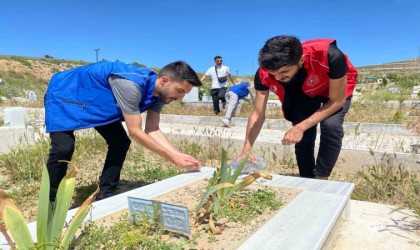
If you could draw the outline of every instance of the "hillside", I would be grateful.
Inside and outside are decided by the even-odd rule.
[[[42,96],[45,92],[49,80],[53,73],[86,64],[86,62],[82,62],[66,60],[58,60],[49,58],[41,59],[10,56],[0,56],[0,77],[1,81],[0,88],[0,92],[1,102],[12,98],[26,97],[29,90],[32,91],[38,96]]]
[[[41,79],[46,80],[50,78],[53,73],[75,67],[80,65],[87,64],[85,63],[78,63],[63,61],[58,61],[36,60],[30,60],[22,58],[14,58],[8,59],[4,58],[0,58],[0,67],[1,71],[14,71],[17,73],[28,74],[32,74]]]
[[[26,97],[29,90],[30,91],[34,91],[38,96],[42,96],[46,89],[49,80],[52,75],[57,72],[89,63],[84,61],[68,60],[49,58],[19,57],[15,56],[0,56],[0,77],[3,81],[0,85],[0,96],[2,101],[15,97]],[[384,76],[390,73],[393,74],[406,75],[415,74],[420,72],[420,58],[398,62],[394,62],[377,65],[362,66],[357,68],[360,76],[359,79],[364,79],[367,75]],[[137,64],[143,66],[145,65]]]
[[[416,59],[405,60],[405,61],[385,63],[386,64],[373,65],[357,67],[358,70],[360,75],[385,75],[390,73],[393,74],[407,75],[411,74],[418,73],[420,72],[420,58],[414,58]]]

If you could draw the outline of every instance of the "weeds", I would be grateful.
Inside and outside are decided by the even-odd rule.
[[[48,142],[45,140],[40,140],[37,144],[28,146],[20,146],[12,149],[8,154],[4,154],[0,155],[0,165],[4,167],[6,174],[10,175],[10,180],[14,183],[20,183],[30,181],[37,181],[41,179],[42,168],[47,160],[47,157],[49,146]]]
[[[167,242],[167,237],[164,230],[160,225],[158,220],[154,219],[151,220],[144,214],[138,218],[139,220],[135,223],[130,222],[127,215],[121,217],[114,223],[109,228],[102,225],[98,225],[93,222],[86,223],[82,230],[81,235],[75,242],[72,247],[75,249],[169,249],[167,250],[178,249],[180,250],[185,249],[184,244],[191,245],[191,242],[186,241],[182,244],[177,245],[177,244]]]
[[[385,158],[385,153],[381,160],[382,161],[377,161],[372,152],[372,155],[375,159],[375,164],[368,165],[366,170],[358,172],[358,178],[356,178],[356,188],[353,192],[352,197],[353,199],[392,204],[405,207],[408,207],[414,210],[416,214],[420,216],[420,203],[418,202],[420,199],[420,175],[413,171],[406,170],[402,164],[395,165],[390,158]]]
[[[243,223],[243,224],[248,223],[257,216],[263,213],[264,209],[269,209],[276,210],[282,205],[281,201],[277,199],[275,192],[271,190],[267,187],[264,187],[255,191],[247,191],[243,193],[238,194],[234,194],[231,199],[233,202],[229,203],[229,206],[225,206],[220,209],[219,216],[220,218],[227,217],[231,221]]]
[[[99,186],[78,209],[69,225],[67,225],[65,232],[63,229],[75,186],[75,177],[78,171],[76,167],[71,167],[61,182],[58,189],[54,207],[51,207],[49,200],[50,185],[48,172],[45,166],[43,168],[42,177],[39,194],[37,225],[37,242],[34,242],[21,212],[17,207],[13,200],[4,190],[0,189],[0,215],[2,232],[12,249],[15,249],[15,243],[17,248],[22,249],[68,249],[69,246],[77,230],[87,215],[94,198],[99,191]],[[4,230],[8,229],[9,233]]]
[[[133,162],[134,160],[134,165],[130,164],[126,167],[125,171],[125,175],[130,177],[130,178],[138,181],[142,181],[148,184],[156,182],[176,175],[180,174],[181,171],[176,168],[167,168],[160,162],[153,163],[152,161],[147,160],[141,156],[135,156]]]
[[[227,152],[222,148],[221,162],[220,166],[218,166],[211,179],[210,178],[206,190],[207,190],[202,197],[196,209],[194,226],[198,226],[208,219],[211,232],[214,234],[221,234],[223,230],[223,225],[218,228],[216,227],[214,219],[220,218],[220,210],[225,207],[237,202],[230,198],[235,194],[240,194],[241,190],[250,185],[256,180],[261,177],[265,179],[271,180],[273,176],[260,172],[254,172],[247,176],[241,182],[236,183],[238,177],[244,168],[245,165],[249,157],[245,157],[239,164],[236,170],[231,169],[227,162]]]
[[[11,59],[15,61],[19,62],[24,65],[30,68],[32,67],[32,64],[26,59],[22,57],[15,56],[11,56]]]

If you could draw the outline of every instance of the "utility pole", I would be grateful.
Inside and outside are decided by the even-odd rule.
[[[238,78],[238,74],[239,70],[236,70],[236,74]]]
[[[96,51],[96,62],[98,62],[98,51],[101,49],[97,48],[93,50]]]

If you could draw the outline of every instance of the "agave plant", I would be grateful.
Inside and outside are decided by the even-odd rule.
[[[42,176],[39,197],[37,220],[37,243],[34,242],[20,210],[16,207],[15,203],[11,198],[4,190],[0,189],[0,220],[1,218],[0,227],[2,232],[12,249],[68,249],[71,242],[77,230],[88,213],[94,198],[99,191],[99,188],[84,201],[77,211],[74,217],[65,231],[63,230],[67,214],[71,201],[75,185],[75,178],[77,171],[77,167],[71,167],[66,175],[60,183],[58,190],[54,208],[51,208],[49,200],[49,192],[50,190],[49,177],[46,167],[44,166]],[[7,229],[10,233],[11,237],[8,234]]]
[[[271,180],[273,176],[262,172],[255,172],[250,174],[237,184],[236,181],[248,160],[248,156],[243,159],[239,164],[237,168],[232,175],[232,170],[227,161],[227,152],[222,148],[222,153],[221,164],[217,168],[209,182],[206,193],[202,197],[196,209],[194,227],[202,224],[205,220],[209,221],[210,228],[213,234],[221,234],[223,230],[223,227],[216,228],[214,217],[218,215],[220,207],[227,204],[230,198],[235,192],[239,191],[252,184],[256,180],[261,177],[265,179]]]

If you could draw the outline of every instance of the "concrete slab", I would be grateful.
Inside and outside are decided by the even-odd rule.
[[[274,249],[294,249],[298,250],[321,249],[326,241],[339,218],[349,197],[334,194],[310,191],[304,190],[275,216],[248,239],[237,249],[244,250],[265,249],[269,250]]]
[[[412,131],[408,130],[405,126],[398,124],[367,123],[345,122],[343,126],[345,131],[349,132],[366,133],[381,134],[385,133],[389,135],[415,135]],[[176,117],[180,117],[178,121],[184,124],[197,124],[203,125],[208,124],[220,124],[221,117],[217,116],[199,116],[177,115],[162,114],[160,120],[162,122],[167,122],[174,121]],[[266,119],[262,129],[284,129],[291,128],[291,123],[283,119]],[[237,117],[233,117],[232,122],[235,126],[239,126],[246,127],[247,123],[247,118]],[[197,119],[197,117],[202,117],[203,120]],[[196,121],[200,121],[199,123]]]
[[[7,126],[25,126],[27,123],[27,109],[23,107],[6,107],[4,110],[4,124]]]
[[[354,189],[354,184],[352,183],[332,181],[321,180],[304,178],[290,176],[278,175],[274,175],[272,180],[265,185],[272,186],[276,186],[283,187],[292,188],[311,191],[315,192],[335,194],[344,196],[349,197]]]
[[[26,144],[31,145],[35,143],[35,139],[34,133],[35,135],[35,130],[33,127],[29,126],[1,126],[0,129],[0,153],[6,153],[10,152],[11,149],[16,147],[16,146],[20,145],[24,146]]]
[[[349,173],[354,174],[361,169],[361,165],[376,164],[382,161],[388,161],[393,162],[397,165],[401,163],[406,167],[420,172],[420,165],[416,163],[420,158],[420,154],[413,154],[411,145],[420,143],[420,136],[416,135],[397,135],[384,133],[380,134],[368,133],[361,133],[355,134],[347,131],[343,140],[342,150],[335,169],[342,169],[344,173]],[[247,127],[237,126],[226,128],[219,125],[205,125],[203,120],[201,124],[193,124],[171,123],[161,122],[160,127],[163,132],[168,136],[171,141],[183,140],[187,140],[191,142],[200,143],[205,146],[211,143],[220,143],[224,148],[228,147],[234,153],[239,154],[242,149]],[[287,130],[275,129],[262,129],[253,148],[254,153],[267,156],[267,161],[270,160],[272,153],[276,153],[280,159],[286,154],[290,157],[294,157],[294,146],[283,146],[280,142]],[[316,145],[318,145],[320,139],[318,134]],[[375,156],[372,156],[371,149]],[[319,149],[316,146],[315,151]]]
[[[328,245],[325,249],[330,250],[338,249],[343,250],[363,249],[372,250],[382,249],[395,250],[416,250],[420,249],[420,222],[419,217],[415,215],[412,211],[405,209],[399,209],[395,206],[381,204],[361,201],[351,200],[351,213],[349,219],[341,222],[335,231]]]

